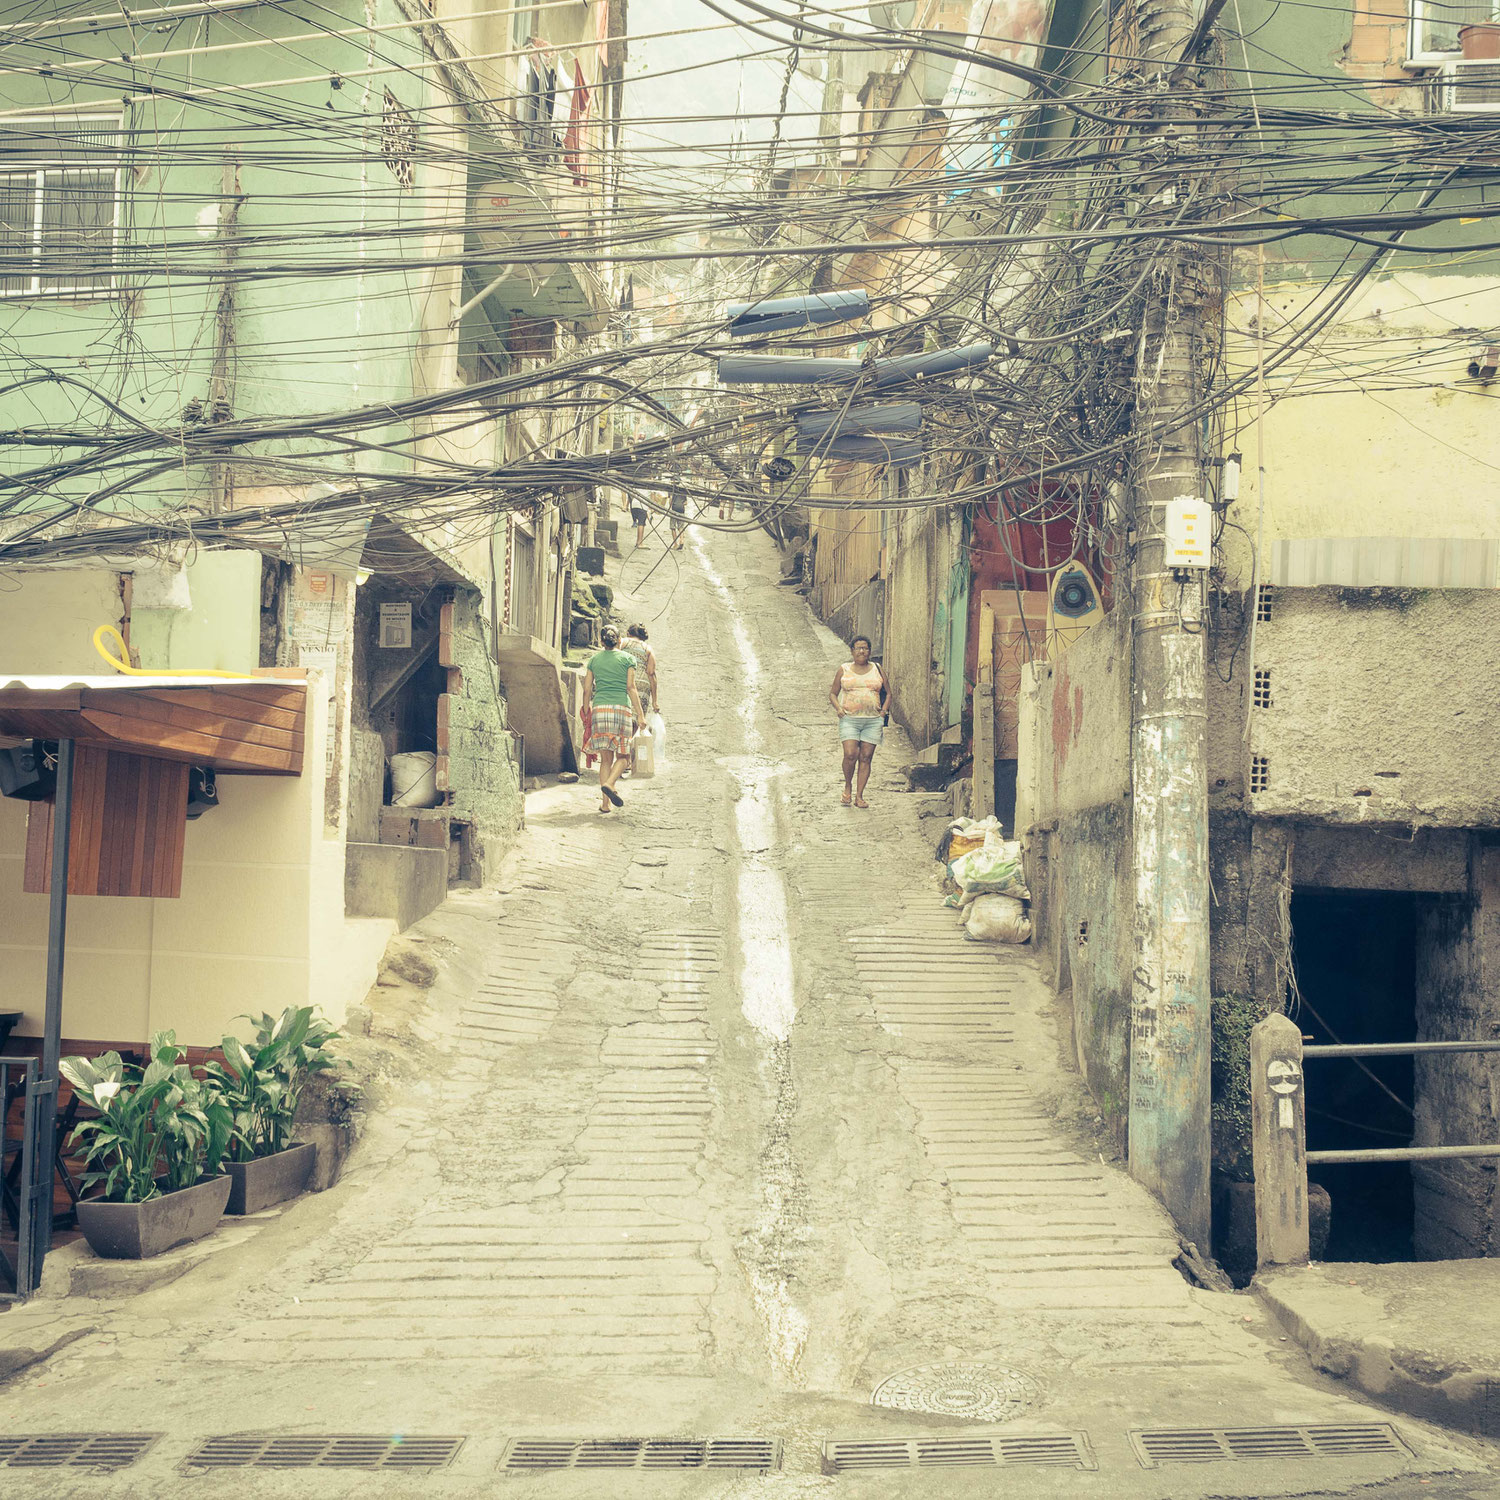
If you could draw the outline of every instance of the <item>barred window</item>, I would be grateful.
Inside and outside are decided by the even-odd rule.
[[[122,141],[119,117],[0,120],[0,296],[31,296],[47,294],[95,294],[112,289],[121,191]]]

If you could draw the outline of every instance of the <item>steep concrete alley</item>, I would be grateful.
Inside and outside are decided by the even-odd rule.
[[[589,784],[537,792],[501,893],[455,897],[407,944],[437,967],[435,983],[374,993],[374,1034],[401,1039],[344,1180],[330,1192],[221,1235],[218,1249],[151,1270],[148,1285],[64,1250],[51,1270],[51,1294],[0,1320],[0,1347],[67,1345],[0,1388],[3,1435],[80,1430],[163,1434],[143,1458],[115,1476],[6,1470],[7,1495],[188,1495],[204,1481],[181,1461],[213,1435],[404,1434],[413,1464],[426,1437],[463,1437],[452,1464],[432,1472],[233,1470],[209,1480],[237,1495],[640,1495],[997,1493],[1045,1496],[1495,1495],[1496,1471],[1485,1447],[1402,1419],[1400,1447],[1359,1455],[1357,1436],[1322,1435],[1318,1452],[1146,1467],[1130,1438],[1138,1430],[1385,1423],[1388,1415],[1315,1378],[1251,1299],[1195,1291],[1172,1266],[1179,1247],[1163,1212],[1102,1153],[1029,951],[970,945],[940,903],[931,849],[942,827],[938,798],[905,792],[899,735],[878,754],[869,813],[838,806],[834,726],[824,695],[840,646],[776,580],[775,552],[757,534],[700,538],[684,554],[628,558],[618,573],[620,614],[648,621],[661,664],[669,759],[654,780],[624,783],[625,811],[601,817]],[[778,1471],[499,1474],[513,1439],[719,1438],[722,1464],[783,1444]],[[929,1450],[941,1473],[857,1466],[908,1460],[910,1442],[948,1437],[969,1445]],[[531,1446],[531,1462],[606,1463],[611,1455]],[[827,1472],[826,1441],[859,1440],[845,1472]],[[684,1447],[660,1461],[691,1467],[700,1450]]]

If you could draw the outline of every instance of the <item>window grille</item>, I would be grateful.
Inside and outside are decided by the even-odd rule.
[[[1412,0],[1408,48],[1412,59],[1442,59],[1457,54],[1460,49],[1458,31],[1464,25],[1488,22],[1496,18],[1493,0]]]
[[[121,123],[118,117],[0,119],[0,296],[96,294],[114,289],[122,162]]]
[[[1252,795],[1265,792],[1269,785],[1269,762],[1267,757],[1259,755],[1252,755],[1250,763],[1250,791]]]
[[[1256,708],[1267,709],[1272,706],[1271,679],[1271,669],[1255,669],[1254,676],[1253,703]]]
[[[385,90],[383,97],[381,136],[381,154],[402,190],[413,189],[415,181],[414,163],[417,146],[417,126],[413,119],[390,90]]]
[[[1273,595],[1272,586],[1268,584],[1258,585],[1256,607],[1256,618],[1258,622],[1269,622],[1272,617],[1272,601]]]

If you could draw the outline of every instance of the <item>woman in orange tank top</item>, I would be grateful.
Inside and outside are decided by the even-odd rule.
[[[856,636],[851,644],[852,659],[842,664],[834,676],[828,699],[839,719],[839,732],[842,745],[844,786],[841,805],[867,809],[865,794],[875,750],[881,741],[892,702],[892,684],[884,669],[871,660],[871,643],[868,637]]]

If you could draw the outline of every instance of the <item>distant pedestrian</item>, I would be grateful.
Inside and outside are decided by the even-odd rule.
[[[871,660],[871,640],[865,636],[856,636],[851,643],[852,659],[842,664],[835,674],[828,698],[839,719],[844,785],[841,801],[843,806],[869,807],[864,797],[876,747],[881,743],[893,696],[892,682],[881,666]]]
[[[609,813],[611,806],[622,807],[624,802],[614,787],[628,766],[634,722],[643,722],[644,715],[636,681],[634,657],[619,649],[620,637],[617,627],[605,626],[602,632],[603,649],[590,659],[585,672],[584,691],[590,710],[589,734],[585,746],[586,753],[600,756],[601,812]]]
[[[644,505],[632,497],[630,504],[630,517],[636,528],[636,548],[640,549],[645,547],[645,536],[648,519],[648,513]]]
[[[637,688],[647,715],[660,709],[658,694],[657,665],[654,652],[648,644],[648,631],[644,624],[636,623],[628,626],[620,644],[620,650],[630,655],[635,663]]]
[[[679,489],[674,489],[670,491],[669,506],[672,515],[671,530],[671,545],[677,550],[682,550],[686,519],[687,498],[685,492]]]

